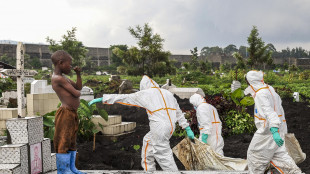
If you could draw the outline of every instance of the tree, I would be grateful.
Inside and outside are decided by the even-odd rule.
[[[16,66],[16,59],[14,59],[10,57],[9,57],[5,54],[0,57],[0,61],[1,61],[12,66]]]
[[[77,66],[84,67],[86,63],[86,55],[88,51],[81,41],[78,41],[76,38],[76,29],[75,27],[70,30],[67,31],[67,35],[63,35],[61,40],[57,42],[49,37],[46,38],[47,42],[50,44],[49,49],[50,51],[54,52],[58,50],[63,50],[67,52],[72,56],[73,60],[73,66]]]
[[[25,54],[24,58],[25,64],[25,68],[28,69],[40,69],[42,66],[42,64],[39,58],[37,57],[35,57],[31,58],[28,54]]]
[[[265,44],[262,40],[262,38],[258,37],[259,35],[258,31],[256,27],[257,26],[253,26],[253,29],[252,29],[249,37],[248,38],[249,49],[248,47],[247,50],[249,54],[248,65],[250,65],[252,69],[253,67],[258,68],[259,68],[259,65],[263,65],[264,69],[266,64],[272,64],[271,51],[267,51],[268,45],[265,46]]]
[[[199,70],[203,73],[207,74],[211,72],[211,65],[208,61],[204,62],[205,61],[200,61],[199,64]]]
[[[191,60],[190,64],[192,68],[192,69],[196,69],[199,65],[198,58],[198,51],[196,46],[193,50],[190,50],[190,51],[192,55],[191,56]]]
[[[111,45],[110,48],[110,50],[112,50],[111,58],[112,62],[113,65],[114,63],[115,67],[121,66],[119,65],[124,65],[123,61],[122,63],[122,58],[113,53],[113,49],[118,48],[123,51],[127,51],[128,50],[128,46],[126,45]]]
[[[237,64],[235,68],[236,69],[246,69],[246,65],[244,61],[244,59],[241,55],[240,53],[236,52],[233,54],[233,57],[237,60]]]
[[[235,45],[232,44],[228,45],[228,46],[224,48],[224,53],[228,55],[232,55],[233,53],[238,51],[237,47]]]
[[[213,47],[203,47],[201,50],[201,51],[200,55],[203,56],[208,56],[212,54],[219,54],[223,53],[223,49],[217,46]]]
[[[169,62],[169,56],[172,54],[168,51],[163,51],[163,44],[164,40],[157,34],[153,34],[152,28],[146,23],[143,28],[139,25],[135,28],[129,27],[129,31],[132,36],[138,40],[137,45],[139,47],[132,47],[125,51],[118,48],[113,49],[113,53],[120,57],[127,66],[127,74],[132,75],[141,75],[146,74],[152,77],[158,75],[162,76],[166,74],[173,74],[177,71],[170,60]]]

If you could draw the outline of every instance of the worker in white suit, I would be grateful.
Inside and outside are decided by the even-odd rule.
[[[301,171],[295,163],[293,159],[289,156],[284,144],[284,137],[287,132],[286,122],[283,109],[281,105],[281,100],[279,96],[272,87],[264,83],[263,76],[264,75],[262,71],[249,71],[246,75],[246,80],[249,86],[244,92],[247,96],[247,94],[251,94],[254,99],[255,103],[254,114],[255,119],[255,123],[257,130],[254,135],[248,149],[247,156],[248,165],[250,174],[263,174],[270,163],[282,174],[298,174],[302,173]]]
[[[220,119],[216,108],[211,105],[207,103],[203,96],[199,94],[195,94],[190,97],[190,102],[194,107],[196,110],[196,114],[199,126],[200,134],[200,135],[199,139],[205,143],[211,146],[212,149],[217,153],[223,156],[224,156],[223,150],[224,144],[223,138],[221,134],[222,130],[222,123]]]
[[[147,112],[149,120],[150,131],[144,136],[141,156],[142,158],[141,164],[145,171],[156,171],[155,159],[164,171],[177,171],[178,169],[174,160],[169,140],[175,130],[176,122],[184,129],[187,131],[187,134],[190,139],[194,139],[194,134],[190,128],[188,123],[179,107],[177,101],[171,92],[164,89],[160,89],[158,84],[153,80],[147,76],[143,76],[143,77],[140,83],[140,91],[132,94],[106,94],[101,98],[96,99],[92,100],[89,104],[90,105],[97,102],[101,102],[104,104],[110,104],[117,103],[125,105],[140,107],[145,108]]]

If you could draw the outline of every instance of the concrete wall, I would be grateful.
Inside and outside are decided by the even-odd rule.
[[[31,59],[32,58],[40,58],[41,63],[45,66],[51,67],[52,63],[50,59],[51,57],[52,52],[48,49],[49,45],[35,44],[24,44],[25,48],[25,53],[29,55]],[[111,57],[111,51],[107,48],[86,47],[89,51],[87,55],[85,56],[91,57],[92,61],[97,65],[101,66],[106,65],[108,65],[110,62],[109,58]],[[16,45],[12,44],[0,44],[0,56],[4,55],[5,54],[10,57],[15,59],[16,55]]]
[[[9,119],[13,118],[17,118],[18,114],[18,112],[17,108],[0,108],[0,136],[3,135],[6,129],[6,120]]]
[[[26,54],[30,55],[31,58],[38,57],[43,65],[44,66],[52,67],[52,63],[50,59],[51,53],[48,48],[48,45],[36,44],[24,44],[25,46]],[[111,62],[110,58],[112,53],[112,51],[107,48],[86,47],[89,51],[87,56],[91,57],[91,59],[96,65],[100,66],[109,65]],[[203,61],[207,60],[211,63],[216,66],[225,63],[235,64],[236,60],[232,56],[223,54],[213,54],[206,57],[199,56],[199,60],[203,60]],[[295,58],[273,58],[276,65],[277,64],[282,64],[286,62],[290,65],[294,64],[300,67],[305,68],[310,68],[310,62],[306,60],[299,60]],[[12,44],[0,44],[0,56],[6,54],[10,57],[15,59],[16,55],[16,45]],[[191,55],[172,55],[168,58],[177,62],[176,65],[177,67],[181,67],[182,63],[191,61]]]
[[[60,101],[56,93],[49,93],[47,94],[27,94],[27,116],[42,115],[43,115],[54,110],[57,110],[57,107],[60,102]],[[40,114],[37,114],[38,113]]]

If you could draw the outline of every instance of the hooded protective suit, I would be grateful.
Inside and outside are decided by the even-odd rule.
[[[287,132],[287,127],[283,109],[281,104],[282,102],[279,96],[272,87],[264,83],[263,76],[263,72],[259,71],[249,71],[246,76],[248,83],[249,81],[250,86],[245,90],[245,95],[250,93],[253,97],[255,102],[254,115],[255,123],[257,130],[254,135],[250,144],[247,154],[247,158],[249,170],[250,174],[263,174],[270,162],[280,173],[290,174],[302,173],[300,169],[296,165],[292,158],[288,154],[286,150],[285,145],[279,147],[274,140],[270,128],[279,128],[279,133],[283,140],[285,135]]]
[[[143,77],[140,83],[140,91],[132,94],[126,94],[120,95],[116,94],[108,95],[104,95],[102,100],[103,104],[108,104],[119,103],[125,105],[140,107],[145,108],[147,112],[149,120],[150,131],[144,136],[141,156],[142,158],[141,164],[145,171],[156,171],[155,160],[156,160],[164,171],[177,171],[178,169],[176,165],[174,160],[172,151],[170,147],[169,141],[175,129],[175,124],[177,121],[183,129],[189,126],[177,102],[172,93],[164,89],[160,89],[157,83],[147,76],[143,76]]]
[[[196,106],[196,114],[199,125],[200,135],[199,139],[202,140],[202,134],[208,134],[207,142],[212,148],[215,152],[219,154],[224,155],[223,152],[224,143],[223,139],[221,135],[222,127],[222,123],[220,119],[219,118],[218,113],[216,108],[206,102],[204,98],[200,95],[199,94],[195,94],[190,97],[190,102],[195,108]]]

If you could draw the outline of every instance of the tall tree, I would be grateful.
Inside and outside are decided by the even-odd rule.
[[[246,65],[244,61],[244,59],[240,53],[236,52],[234,54],[233,52],[233,57],[237,60],[237,64],[235,68],[238,69],[246,69]]]
[[[190,64],[193,69],[195,69],[199,66],[198,57],[198,51],[196,46],[193,50],[190,50],[190,51],[192,55],[191,56],[191,60]]]
[[[232,44],[228,45],[228,46],[224,48],[224,53],[228,55],[232,55],[233,53],[238,51],[237,47],[235,45]]]
[[[114,49],[113,53],[122,58],[124,62],[128,65],[127,73],[133,75],[141,75],[146,74],[150,76],[160,75],[161,76],[167,74],[171,74],[175,73],[175,68],[169,58],[171,54],[169,51],[163,51],[163,45],[164,39],[161,38],[159,34],[153,34],[152,28],[146,23],[143,27],[139,26],[139,25],[134,28],[129,27],[129,31],[132,36],[138,40],[137,45],[139,47],[132,47],[125,51],[118,48]]]
[[[121,66],[119,65],[124,65],[123,61],[122,63],[122,58],[113,53],[113,49],[115,48],[119,48],[121,50],[126,51],[128,50],[128,46],[126,45],[111,45],[110,48],[110,50],[112,50],[111,58],[112,62],[113,65],[114,63],[115,67]]]
[[[271,51],[269,51],[267,50],[268,46],[264,43],[261,37],[259,37],[258,28],[255,26],[254,25],[248,38],[248,41],[249,47],[247,50],[249,54],[248,65],[250,65],[252,69],[253,67],[258,68],[259,68],[260,65],[263,65],[264,69],[266,64],[272,64]]]
[[[46,38],[47,42],[50,44],[49,49],[50,50],[53,52],[57,51],[58,50],[64,50],[66,51],[72,56],[73,60],[73,66],[77,66],[84,67],[86,63],[86,55],[88,51],[81,41],[78,41],[76,37],[76,29],[75,27],[70,30],[67,31],[67,35],[63,35],[61,40],[57,42],[49,37]]]

